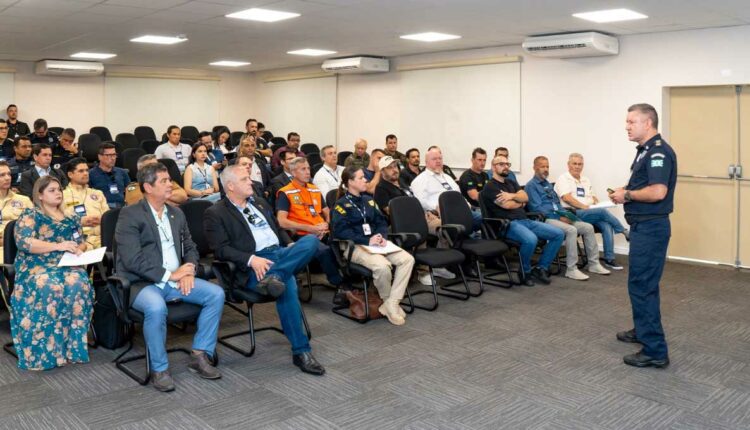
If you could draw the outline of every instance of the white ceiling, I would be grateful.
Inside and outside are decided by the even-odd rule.
[[[104,64],[211,69],[206,63],[222,59],[252,61],[252,65],[239,70],[261,70],[321,63],[321,58],[291,56],[286,51],[304,48],[316,48],[338,51],[337,56],[356,54],[395,56],[439,51],[519,44],[525,36],[533,34],[594,29],[619,35],[750,24],[750,3],[746,0],[534,0],[511,1],[505,0],[0,0],[0,60],[34,61],[42,59],[64,59],[78,51],[111,52],[119,55]],[[596,24],[571,17],[572,13],[624,7],[649,15],[649,19],[611,24]],[[252,7],[258,7],[300,13],[301,17],[275,23],[263,23],[225,18],[223,15]],[[175,35],[184,34],[189,40],[178,45],[162,46],[131,43],[129,39],[144,34]],[[461,35],[462,39],[433,43],[426,43],[399,39],[400,35],[425,31],[436,31]]]

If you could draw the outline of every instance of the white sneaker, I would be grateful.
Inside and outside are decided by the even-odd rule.
[[[575,280],[582,281],[588,280],[589,278],[590,277],[583,273],[575,267],[571,267],[573,268],[568,268],[566,271],[565,277]]]
[[[591,273],[603,275],[609,275],[611,272],[605,268],[599,263],[595,263],[589,263],[586,269],[588,271]]]
[[[453,273],[444,268],[433,268],[433,274],[437,277],[438,277],[446,279],[455,279],[456,275]]]
[[[390,323],[394,324],[399,326],[405,324],[405,318],[400,315],[397,309],[399,306],[397,302],[393,300],[386,300],[378,309],[379,312],[388,319]]]
[[[432,286],[432,281],[430,275],[426,272],[418,276],[418,281],[423,285],[428,286]]]

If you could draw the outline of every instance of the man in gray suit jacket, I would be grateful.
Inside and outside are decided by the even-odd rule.
[[[48,145],[44,143],[34,145],[33,152],[34,165],[29,169],[22,173],[19,188],[19,193],[31,198],[34,184],[42,175],[50,175],[56,177],[61,183],[61,188],[66,188],[68,181],[67,176],[58,168],[51,166],[52,158],[52,148]]]
[[[133,284],[131,291],[132,308],[144,313],[143,331],[149,354],[150,367],[154,386],[158,391],[172,391],[176,387],[168,370],[168,359],[165,347],[166,331],[167,302],[178,300],[198,305],[202,308],[197,324],[198,328],[194,338],[189,369],[205,379],[218,379],[222,375],[210,362],[215,350],[219,324],[223,310],[224,294],[222,287],[194,277],[199,258],[197,248],[191,237],[184,214],[177,208],[166,205],[172,191],[171,180],[166,167],[159,162],[142,167],[138,172],[138,182],[145,198],[136,204],[122,209],[118,219],[115,235],[117,249],[116,264],[116,275],[126,278]]]

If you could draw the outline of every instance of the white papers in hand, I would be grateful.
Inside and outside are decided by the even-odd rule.
[[[398,246],[389,241],[388,240],[386,246],[382,247],[378,246],[364,246],[365,250],[372,254],[381,254],[383,255],[392,253],[401,250]]]
[[[59,262],[57,267],[76,266],[84,266],[102,261],[107,247],[102,247],[89,251],[85,252],[80,255],[76,255],[69,252],[65,252]]]
[[[615,207],[615,204],[608,200],[603,200],[596,204],[592,205],[589,206],[589,209],[594,209],[603,208],[603,209]]]

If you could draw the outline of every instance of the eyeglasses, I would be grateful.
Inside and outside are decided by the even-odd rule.
[[[109,153],[107,154],[100,154],[101,156],[108,157],[115,157],[118,155],[115,153]]]
[[[10,129],[6,126],[4,127],[0,127],[0,130],[6,130]]]
[[[496,162],[498,163],[493,163],[493,166],[504,166],[511,167],[511,163],[507,162]]]

